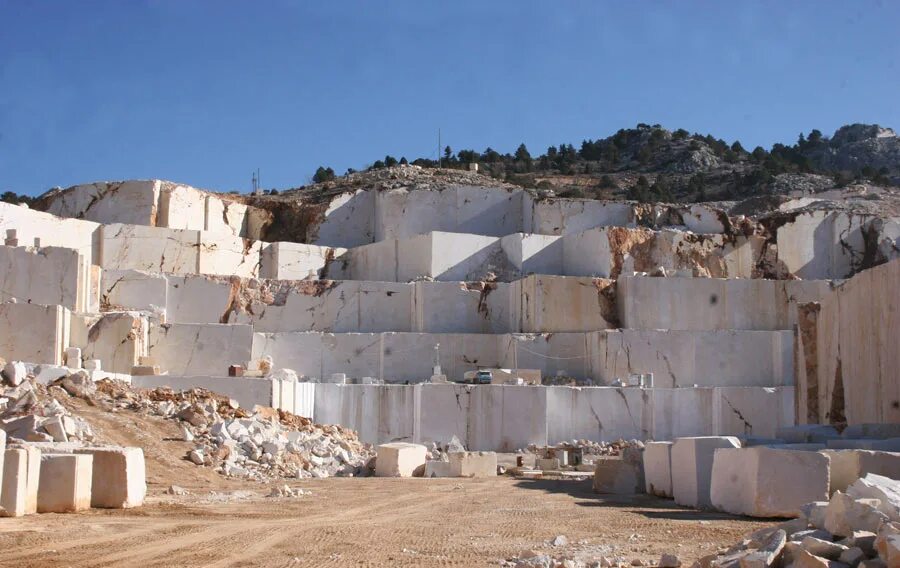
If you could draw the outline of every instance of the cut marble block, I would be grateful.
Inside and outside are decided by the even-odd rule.
[[[59,513],[74,512],[89,509],[91,505],[92,471],[93,456],[89,455],[69,454],[46,454],[41,457],[41,479],[38,495],[38,511],[42,513],[53,512]]]
[[[451,472],[454,477],[495,477],[497,473],[497,456],[495,452],[478,451],[480,452],[454,452],[449,454]]]
[[[38,512],[38,497],[41,467],[41,449],[31,445],[27,445],[24,447],[26,454],[26,483],[25,506],[25,514],[34,514]]]
[[[852,483],[870,473],[881,475],[894,479],[900,479],[900,453],[851,449],[841,450],[833,450],[829,449],[819,451],[831,459],[830,478],[830,492],[845,491]]]
[[[166,324],[151,327],[149,334],[149,344],[148,355],[160,364],[161,369],[173,375],[199,375],[226,376],[229,364],[248,362],[252,359],[253,329],[250,325],[196,324]],[[288,365],[279,361],[278,365],[284,367]]]
[[[47,305],[59,305],[71,310],[86,310],[90,306],[86,303],[89,274],[85,259],[75,250],[67,248],[49,247],[38,248],[0,246],[0,302],[15,298],[20,302]]]
[[[133,270],[104,270],[101,277],[100,306],[102,311],[141,310],[158,312],[167,308],[167,291],[168,281],[166,275]]]
[[[452,467],[450,462],[438,461],[426,461],[425,476],[427,478],[454,477]]]
[[[266,278],[293,280],[317,279],[329,260],[345,253],[347,249],[326,247],[290,242],[274,242],[264,246],[261,256],[260,276]]]
[[[200,232],[195,230],[185,230],[135,225],[115,224],[101,226],[101,267],[105,270],[136,270],[180,274],[199,273],[200,259],[199,249],[200,239]]]
[[[91,506],[99,508],[129,508],[142,506],[146,492],[145,462],[143,450],[137,447],[104,447],[100,448],[86,448],[75,450],[75,454],[93,455],[93,466],[91,496]]]
[[[677,438],[674,442],[672,448],[671,464],[672,470],[672,488],[674,498],[677,504],[701,508],[707,508],[711,505],[710,496],[710,487],[714,453],[719,448],[740,448],[740,443],[737,438],[725,436],[708,436],[702,437]]]
[[[211,234],[204,232],[199,232],[198,274],[233,275],[244,277],[258,277],[262,250],[262,242],[238,237],[232,237],[222,234]]]
[[[72,314],[68,309],[57,305],[47,306],[19,302],[17,303],[0,303],[0,353],[7,361],[16,360],[45,364],[62,365],[66,349],[69,345],[69,339]]]
[[[645,444],[644,457],[645,489],[647,493],[653,495],[661,497],[672,497],[672,466],[671,462],[672,442],[649,442]]]
[[[711,488],[711,500],[714,507],[731,513],[762,517],[785,517],[790,518],[799,516],[801,507],[807,503],[827,500],[829,493],[829,457],[817,452],[782,450],[760,447],[731,449],[725,448],[715,450]]]
[[[4,457],[2,487],[0,494],[0,506],[4,515],[10,517],[22,516],[26,514],[27,492],[28,459],[26,450],[19,448],[5,450]]]
[[[399,442],[379,445],[377,448],[376,461],[376,477],[412,477],[416,469],[426,466],[426,447],[423,445]]]
[[[635,494],[644,492],[644,480],[640,465],[620,457],[600,457],[595,462],[593,486],[593,491],[597,493],[610,494]]]
[[[147,356],[149,341],[150,320],[146,314],[138,312],[112,312],[100,314],[77,314],[72,317],[72,337],[71,342],[82,349],[83,367],[87,369],[91,360],[99,360],[103,369],[112,372],[127,374],[131,372],[132,367],[139,364],[140,357]]]

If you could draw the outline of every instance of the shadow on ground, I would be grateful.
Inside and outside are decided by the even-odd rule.
[[[592,480],[544,479],[523,479],[517,481],[516,486],[520,488],[551,493],[564,493],[578,499],[576,504],[584,507],[611,508],[636,507],[630,512],[654,519],[703,521],[726,520],[745,520],[749,522],[757,522],[766,520],[712,511],[701,511],[677,505],[673,501],[644,494],[630,495],[621,495],[599,494],[592,492]],[[772,519],[779,522],[784,519]]]

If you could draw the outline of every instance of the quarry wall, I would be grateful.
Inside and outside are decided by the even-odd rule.
[[[859,273],[834,290],[819,302],[802,305],[802,320],[798,328],[798,419],[802,422],[839,423],[900,422],[900,348],[900,297],[895,289],[900,279],[900,261],[896,260]]]

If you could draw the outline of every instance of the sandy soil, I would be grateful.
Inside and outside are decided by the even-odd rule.
[[[296,498],[266,498],[269,488],[256,483],[229,480],[181,459],[189,445],[176,439],[177,431],[173,423],[128,412],[110,413],[79,401],[68,401],[108,442],[143,446],[147,455],[149,496],[146,506],[132,510],[94,510],[71,515],[44,514],[15,519],[0,519],[0,566],[33,567],[62,566],[493,566],[525,549],[602,552],[612,546],[611,555],[655,561],[662,552],[676,552],[686,563],[731,543],[765,523],[678,508],[668,501],[647,497],[613,498],[594,495],[588,481],[491,479],[419,479],[339,478],[290,482],[312,493]],[[554,550],[547,542],[557,535],[566,535],[570,545]],[[175,497],[164,492],[172,483],[187,488],[191,494]]]

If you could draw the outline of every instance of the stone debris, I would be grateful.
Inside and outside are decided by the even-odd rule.
[[[287,485],[282,485],[284,486],[273,487],[267,497],[274,498],[294,498],[312,494],[311,492],[300,488],[293,489]]]
[[[899,482],[870,473],[852,485],[856,494],[866,496],[856,497],[837,491],[827,503],[821,502],[810,503],[801,507],[801,517],[774,526],[760,529],[748,535],[740,542],[716,554],[701,558],[694,564],[694,568],[775,568],[781,566],[830,568],[873,567],[888,567],[900,565],[900,525],[882,512],[884,503],[880,498],[872,498],[873,493],[882,495],[889,504],[888,511],[897,504],[894,492]]]
[[[184,440],[192,442],[196,447],[186,453],[186,459],[199,466],[211,467],[224,475],[263,481],[271,479],[369,475],[373,451],[370,445],[361,443],[353,431],[334,425],[319,425],[308,419],[268,407],[256,407],[249,411],[239,406],[234,400],[200,388],[178,391],[163,387],[152,389],[135,389],[120,381],[102,380],[97,383],[97,398],[117,409],[126,409],[177,421]]]
[[[5,400],[5,408],[0,405],[0,426],[6,433],[10,441],[39,442],[92,442],[95,436],[90,425],[79,417],[75,416],[56,399],[58,395],[67,396],[59,390],[83,392],[90,389],[83,386],[82,370],[56,381],[53,386],[47,387],[35,380],[34,376],[26,373],[14,386],[5,386],[0,389],[0,400]],[[26,369],[23,363],[16,362],[13,367]],[[7,369],[13,363],[7,363]]]
[[[513,557],[500,561],[500,565],[509,568],[531,568],[535,567],[546,568],[620,568],[636,565],[632,563],[637,561],[642,565],[646,565],[644,561],[638,558],[630,559],[623,555],[617,555],[611,546],[591,544],[587,541],[571,542],[563,535],[558,535],[538,548],[523,550]],[[677,568],[682,565],[675,555],[663,554],[663,558],[672,565],[666,568]],[[541,551],[545,546],[548,551]]]

